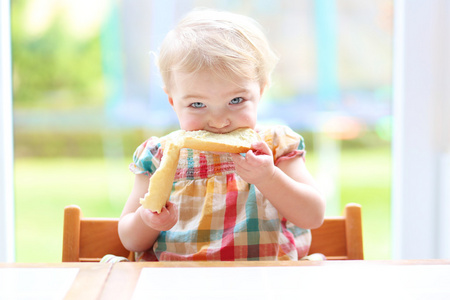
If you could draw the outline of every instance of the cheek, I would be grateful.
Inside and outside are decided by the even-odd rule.
[[[256,124],[257,119],[257,115],[256,111],[251,110],[247,110],[249,111],[243,112],[237,116],[236,121],[240,122],[242,123],[242,127],[247,127],[254,128]]]
[[[256,122],[258,110],[258,106],[257,103],[251,103],[246,111],[246,115],[249,120],[253,122]]]
[[[182,130],[192,131],[193,130],[198,130],[203,129],[203,126],[201,118],[189,112],[186,108],[178,104],[180,103],[176,103],[173,107],[174,110],[178,118],[179,123]]]
[[[204,128],[204,124],[201,118],[188,115],[186,117],[186,115],[180,118],[179,117],[180,125],[181,129],[184,130],[189,131],[200,130]]]

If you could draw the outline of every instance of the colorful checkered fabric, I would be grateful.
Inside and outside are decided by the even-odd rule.
[[[310,231],[299,228],[282,218],[274,207],[259,191],[255,186],[244,181],[236,172],[230,155],[226,153],[220,154],[189,149],[182,149],[170,199],[179,209],[179,222],[169,231],[161,232],[152,249],[146,252],[136,254],[136,260],[156,260],[166,261],[175,260],[230,261],[253,260],[296,260],[308,254],[311,238]],[[284,125],[256,130],[273,151],[275,164],[282,160],[298,156],[305,157],[303,138]],[[130,169],[136,174],[153,174],[159,166],[166,138],[151,137],[136,150]]]

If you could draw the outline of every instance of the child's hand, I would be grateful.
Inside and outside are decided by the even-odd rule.
[[[274,173],[275,169],[272,153],[268,145],[264,142],[258,142],[251,145],[253,149],[248,151],[244,157],[239,154],[232,154],[232,158],[236,168],[237,173],[246,181],[249,183],[257,185],[264,182],[272,177]]]
[[[166,206],[162,208],[161,213],[153,212],[147,209],[141,209],[140,212],[141,217],[145,224],[155,230],[162,231],[166,231],[172,228],[178,221],[178,209],[176,205],[170,202],[167,202]]]

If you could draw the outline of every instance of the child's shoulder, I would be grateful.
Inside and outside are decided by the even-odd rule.
[[[290,155],[291,153],[300,151],[300,152],[304,153],[305,147],[304,141],[302,136],[293,130],[289,127],[285,125],[264,125],[262,126],[258,126],[256,130],[260,136],[267,144],[272,151],[275,159],[276,160],[281,157],[286,155]]]
[[[179,134],[180,130],[176,131],[174,131],[166,135],[160,137],[156,136],[151,136],[137,147],[134,154],[135,157],[152,156],[161,156],[164,149],[165,145],[168,140],[172,139]],[[160,155],[157,154],[160,153]]]
[[[258,125],[255,129],[262,139],[266,141],[266,139],[269,140],[286,139],[303,140],[303,137],[288,126],[284,125],[276,124],[278,125]]]
[[[173,132],[161,137],[153,136],[150,137],[137,147],[134,153],[133,158],[133,162],[130,166],[130,170],[136,174],[140,174],[144,173],[149,174],[154,172],[159,165],[162,158],[164,149],[166,144],[168,140],[176,138],[179,135],[180,131],[175,131]]]

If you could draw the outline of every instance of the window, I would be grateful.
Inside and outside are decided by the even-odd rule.
[[[206,7],[246,14],[256,19],[266,30],[269,39],[281,58],[274,75],[272,87],[265,96],[260,112],[260,122],[283,122],[302,134],[306,141],[308,166],[327,192],[329,200],[329,214],[339,214],[346,202],[357,202],[363,204],[366,258],[390,258],[390,127],[391,121],[392,1],[387,0],[368,2],[354,0],[330,1],[205,1],[77,1],[35,1],[12,1],[12,33],[13,67],[17,257],[17,261],[60,261],[63,208],[69,204],[81,205],[86,216],[103,216],[118,217],[130,191],[133,179],[126,169],[136,147],[150,135],[161,135],[177,128],[177,121],[160,87],[160,79],[149,51],[155,51],[165,34],[181,16],[194,7]],[[34,252],[29,250],[37,244],[47,248]]]

